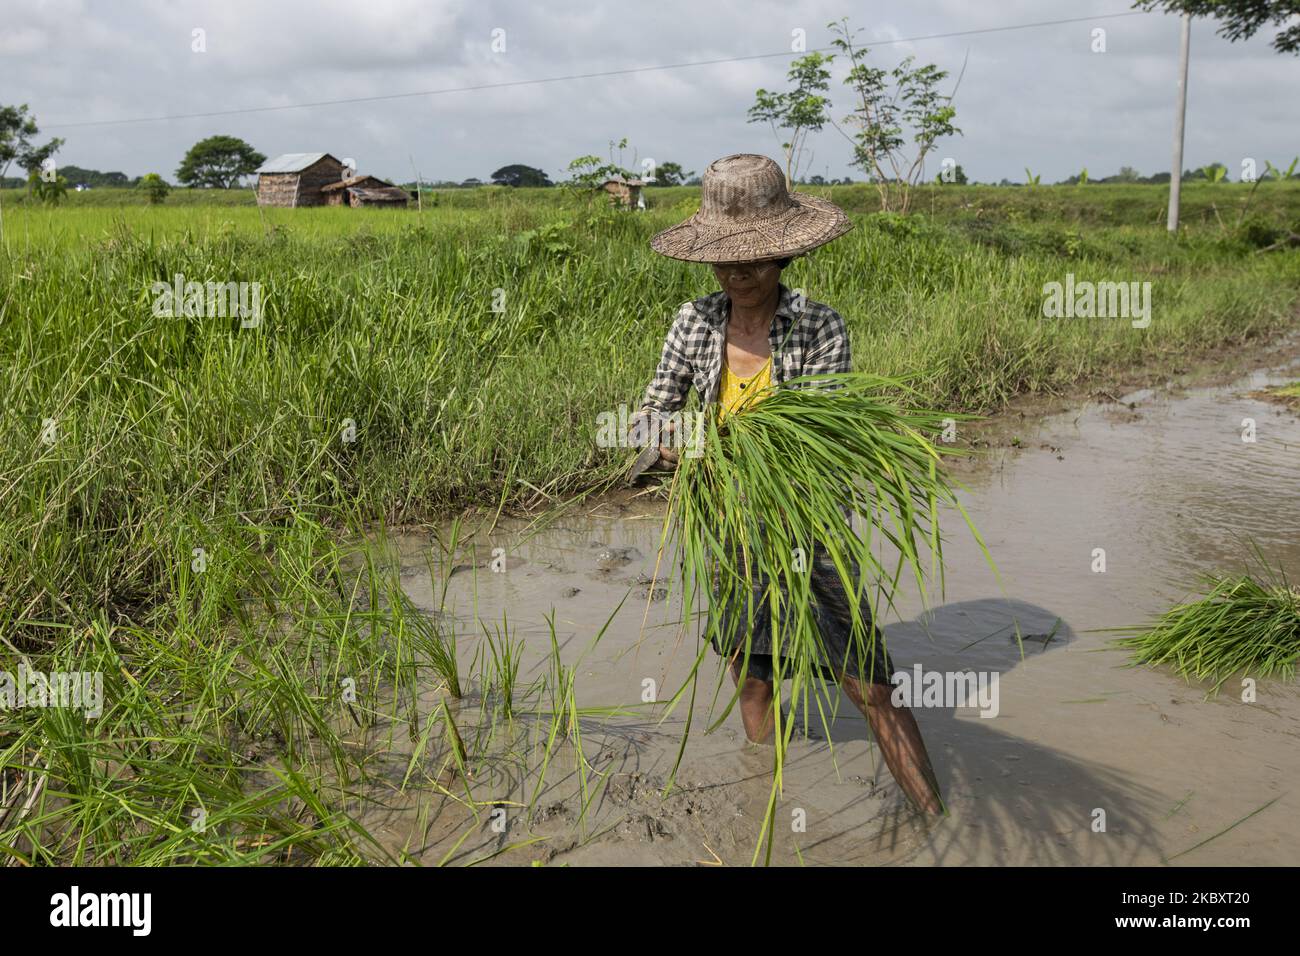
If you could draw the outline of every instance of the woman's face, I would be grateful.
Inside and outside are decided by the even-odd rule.
[[[713,265],[714,275],[734,305],[751,308],[757,307],[769,301],[776,295],[782,270],[775,259],[755,262]]]

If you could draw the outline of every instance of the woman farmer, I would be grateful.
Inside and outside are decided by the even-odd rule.
[[[763,390],[799,376],[849,372],[851,368],[848,334],[841,316],[824,304],[801,300],[780,282],[781,271],[794,258],[843,235],[853,227],[839,208],[819,198],[788,192],[781,168],[769,157],[739,153],[712,162],[703,175],[700,210],[688,220],[653,237],[652,249],[670,258],[710,264],[722,290],[682,305],[667,335],[658,367],[646,393],[641,413],[659,420],[681,409],[692,386],[705,404],[718,403],[719,419],[762,397]],[[826,659],[821,669],[832,676],[867,719],[892,774],[914,804],[930,813],[943,813],[937,782],[914,716],[891,701],[893,667],[875,623],[874,660],[859,662],[852,648],[850,601],[824,548],[816,546],[811,564],[811,591]],[[764,743],[773,732],[779,698],[773,685],[772,632],[768,602],[762,598],[763,582],[750,581],[755,590],[753,622],[742,619],[746,609],[724,608],[724,616],[741,615],[722,631],[736,636],[732,647],[713,647],[729,659],[746,735],[751,742]],[[677,463],[677,451],[666,443],[658,448],[660,461],[670,468]],[[745,634],[752,631],[745,664]],[[862,618],[870,622],[870,607],[862,607]]]

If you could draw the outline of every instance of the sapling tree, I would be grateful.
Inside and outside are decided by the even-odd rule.
[[[142,176],[136,187],[146,196],[149,205],[161,204],[166,198],[170,191],[170,186],[158,173],[149,173]]]
[[[610,178],[621,177],[627,179],[636,179],[638,174],[622,165],[623,154],[629,140],[625,137],[618,142],[610,141],[608,161],[595,154],[577,157],[568,164],[569,179],[563,181],[561,185],[582,191],[587,191],[599,187]],[[619,151],[618,161],[614,159],[614,149]],[[636,162],[634,153],[634,167]]]
[[[876,186],[880,196],[882,211],[908,212],[911,190],[923,178],[925,158],[940,138],[962,132],[954,124],[955,112],[951,96],[940,93],[937,86],[949,75],[932,63],[914,68],[914,57],[908,57],[890,71],[868,64],[868,49],[855,43],[858,30],[850,30],[847,18],[827,25],[837,37],[831,42],[852,64],[845,82],[854,91],[855,109],[845,121],[857,131],[849,139],[854,149],[853,164],[863,169]],[[904,153],[910,134],[914,154],[910,158]]]
[[[39,170],[34,170],[29,173],[27,180],[29,195],[45,204],[56,205],[65,197],[67,191],[67,179],[61,175],[50,176]]]
[[[781,143],[785,158],[786,189],[792,188],[803,153],[804,144],[809,133],[819,131],[828,120],[829,99],[824,94],[829,90],[830,72],[828,68],[834,56],[813,52],[794,61],[787,75],[794,88],[786,92],[772,92],[761,88],[757,90],[755,104],[748,110],[749,122],[768,122],[779,141],[783,137],[781,130],[788,130],[788,140]]]

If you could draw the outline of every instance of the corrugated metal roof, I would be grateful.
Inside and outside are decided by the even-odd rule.
[[[327,153],[320,152],[316,153],[294,153],[284,154],[269,161],[257,169],[255,173],[280,173],[299,172],[308,168],[325,157],[334,158]]]

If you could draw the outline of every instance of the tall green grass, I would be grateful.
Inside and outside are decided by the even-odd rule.
[[[36,710],[0,713],[0,842],[25,862],[296,861],[358,862],[383,857],[356,825],[356,795],[367,783],[339,728],[371,729],[382,715],[338,698],[339,676],[392,687],[416,739],[446,736],[412,711],[412,674],[428,672],[432,635],[384,600],[394,584],[378,571],[350,577],[333,543],[346,530],[425,519],[471,505],[517,507],[563,497],[615,479],[624,463],[621,452],[597,446],[597,414],[639,401],[673,311],[684,300],[713,291],[707,270],[653,256],[647,240],[695,202],[688,193],[642,216],[503,196],[483,204],[410,211],[190,207],[4,208],[0,276],[0,669],[13,671],[23,655],[48,671],[58,661],[105,672],[111,709],[96,723]],[[1220,348],[1288,328],[1298,296],[1295,252],[1261,254],[1208,224],[1172,244],[1158,228],[1019,222],[975,229],[922,215],[909,219],[858,215],[853,233],[788,269],[783,281],[840,310],[850,327],[857,369],[915,381],[919,402],[955,412],[989,410],[1017,393],[1057,389],[1129,365],[1197,349]],[[1041,286],[1069,272],[1081,278],[1153,281],[1157,312],[1148,330],[1120,321],[1049,321],[1041,318]],[[150,287],[179,273],[192,280],[260,282],[266,311],[257,329],[230,319],[154,317]],[[186,815],[201,804],[224,807],[221,824],[196,849]],[[278,756],[252,772],[246,754]],[[509,684],[510,663],[497,658],[497,681]]]

